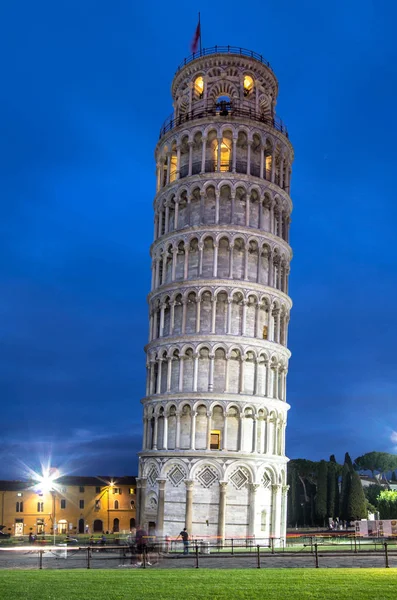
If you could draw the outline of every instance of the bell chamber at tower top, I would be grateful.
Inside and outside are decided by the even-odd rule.
[[[253,52],[228,46],[214,48],[192,56],[178,70],[173,80],[172,89],[174,112],[163,124],[156,150],[157,180],[157,192],[181,179],[195,175],[214,174],[215,178],[221,178],[228,173],[239,174],[239,179],[252,178],[271,184],[282,199],[285,205],[291,204],[289,197],[293,149],[285,126],[275,113],[278,88],[277,80],[269,64]]]

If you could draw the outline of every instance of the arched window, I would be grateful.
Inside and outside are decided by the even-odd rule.
[[[204,80],[202,76],[200,76],[195,79],[194,85],[194,89],[196,97],[197,98],[199,99],[203,98],[204,90]]]
[[[230,140],[226,138],[222,138],[221,146],[220,151],[221,155],[220,156],[220,172],[227,172],[231,171],[231,164],[232,148],[230,142]],[[218,156],[218,148],[219,144],[217,142],[214,147],[214,158],[215,164],[217,164]]]
[[[119,509],[119,502],[120,501],[116,500],[114,502],[114,509]]]
[[[244,78],[243,82],[244,90],[244,96],[246,96],[246,97],[251,93],[254,88],[254,81],[252,77],[248,75],[245,75]]]

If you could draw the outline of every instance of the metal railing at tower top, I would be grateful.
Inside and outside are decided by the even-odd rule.
[[[227,121],[228,118],[238,117],[253,120],[264,124],[275,129],[284,135],[289,138],[287,128],[280,118],[267,116],[248,107],[242,107],[234,106],[230,103],[223,103],[224,107],[219,104],[209,107],[202,107],[198,108],[174,118],[173,114],[169,116],[163,124],[160,130],[159,139],[166,133],[174,128],[191,121],[204,118],[213,117],[217,120]]]
[[[217,53],[228,54],[232,54],[250,57],[260,62],[270,69],[272,69],[270,63],[265,60],[263,56],[253,51],[244,48],[232,46],[216,46],[208,48],[204,48],[192,54],[186,58],[181,62],[177,68],[176,73],[187,64],[199,58],[213,54],[219,54]]]

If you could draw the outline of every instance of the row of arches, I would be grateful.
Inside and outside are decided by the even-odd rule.
[[[245,125],[231,124],[216,128],[213,124],[207,127],[197,128],[191,131],[184,131],[174,136],[172,140],[168,140],[157,150],[157,166],[156,170],[157,184],[157,193],[161,189],[178,180],[194,175],[208,173],[236,173],[256,177],[276,185],[290,194],[292,154],[288,143],[283,144],[278,140],[266,135],[259,130],[252,132]]]
[[[288,295],[289,257],[276,246],[272,248],[269,244],[256,237],[245,238],[239,235],[222,234],[218,236],[205,234],[200,237],[193,235],[187,239],[176,239],[168,241],[165,245],[155,247],[152,251],[152,276],[151,287],[152,291],[163,285],[178,281],[194,280],[199,278],[206,279],[216,278],[249,281],[276,288]]]
[[[199,333],[207,334],[245,336],[264,339],[287,346],[287,338],[289,318],[289,310],[285,303],[275,301],[271,302],[266,296],[260,297],[254,293],[244,296],[241,291],[230,291],[220,288],[214,291],[205,287],[198,292],[186,290],[183,294],[176,292],[172,295],[164,294],[161,298],[155,297],[150,302],[150,341],[165,337]]]
[[[284,414],[278,414],[274,411],[268,412],[266,408],[262,407],[255,409],[251,407],[240,408],[232,403],[225,407],[219,404],[215,404],[210,408],[202,403],[197,403],[193,406],[188,403],[181,403],[178,408],[176,404],[150,406],[146,409],[144,417],[144,450],[209,450],[281,455],[285,455],[285,434],[286,418]]]
[[[159,198],[156,203],[155,209],[154,236],[155,240],[166,234],[189,227],[204,225],[233,225],[247,227],[267,231],[289,243],[290,217],[290,207],[286,201],[279,196],[272,197],[270,193],[264,193],[258,188],[241,185],[233,186],[227,183],[221,182],[218,186],[211,183],[201,186],[196,184],[189,189],[182,187],[177,193],[173,192]]]
[[[275,356],[270,357],[264,352],[257,352],[254,348],[244,351],[234,344],[229,347],[221,343],[213,348],[205,344],[187,345],[180,348],[161,349],[157,351],[149,351],[147,367],[146,396],[183,392],[215,392],[261,396],[286,401],[286,388],[287,364]]]

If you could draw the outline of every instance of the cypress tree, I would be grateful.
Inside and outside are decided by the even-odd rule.
[[[337,516],[336,508],[335,506],[337,481],[336,476],[336,461],[334,455],[332,455],[328,464],[327,483],[327,515],[329,518],[333,518]]]
[[[344,464],[347,464],[349,467],[350,471],[352,471],[354,470],[352,461],[350,456],[348,452],[347,453],[346,451],[345,456]]]
[[[325,460],[321,460],[319,464],[317,478],[317,489],[315,506],[316,518],[319,524],[323,525],[327,515],[327,471],[328,473],[327,463]]]
[[[351,486],[351,471],[348,463],[345,461],[342,471],[342,478],[340,500],[340,508],[339,512],[340,514],[340,518],[344,520],[348,520],[348,510],[349,498]]]
[[[350,475],[350,487],[346,507],[347,520],[358,520],[366,517],[367,515],[366,500],[360,477],[357,472],[353,471]]]

